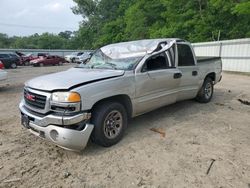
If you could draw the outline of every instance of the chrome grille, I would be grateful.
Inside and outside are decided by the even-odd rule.
[[[46,102],[46,98],[48,97],[41,95],[37,94],[29,91],[25,89],[24,90],[24,99],[26,104],[34,108],[43,109],[45,109]]]

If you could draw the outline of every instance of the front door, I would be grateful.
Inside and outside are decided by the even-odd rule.
[[[145,61],[144,65],[141,72],[137,73],[135,77],[136,85],[136,96],[135,100],[136,106],[135,105],[136,115],[138,115],[166,105],[176,102],[180,81],[182,74],[177,68],[173,67],[167,54],[164,52],[154,56]]]

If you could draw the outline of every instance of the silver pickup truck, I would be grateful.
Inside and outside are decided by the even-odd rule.
[[[76,67],[63,72],[56,73],[35,78],[25,83],[24,92],[24,96],[19,106],[21,113],[22,125],[36,135],[50,141],[63,148],[76,151],[83,150],[87,144],[89,137],[95,143],[107,147],[114,145],[121,140],[123,136],[130,118],[140,115],[158,108],[167,105],[183,100],[194,99],[202,103],[206,103],[210,101],[213,95],[213,86],[221,80],[222,64],[220,58],[214,57],[196,57],[190,43],[180,39],[155,39],[151,40],[144,40],[120,43],[108,45],[96,50],[87,62]]]

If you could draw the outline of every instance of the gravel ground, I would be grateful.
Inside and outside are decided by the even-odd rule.
[[[21,95],[24,82],[29,79],[37,76],[68,69],[71,65],[64,66],[28,68],[22,67],[15,70],[9,70],[9,85],[0,89],[0,187],[133,187],[207,187],[224,188],[228,187],[245,188],[250,188],[250,106],[240,103],[237,99],[250,100],[250,76],[223,73],[223,81],[216,86],[213,100],[207,104],[200,104],[194,101],[184,101],[149,113],[138,117],[132,120],[123,140],[112,148],[103,148],[90,142],[85,150],[81,153],[66,151],[31,134],[20,125],[18,105]],[[165,138],[160,134],[150,130],[152,128],[161,129],[165,134]],[[207,171],[213,160],[214,161],[208,174]]]

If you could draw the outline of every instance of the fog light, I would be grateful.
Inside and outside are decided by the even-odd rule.
[[[59,134],[56,130],[52,130],[51,132],[50,130],[50,137],[51,137],[53,141],[57,141],[57,139],[59,135]]]

